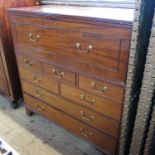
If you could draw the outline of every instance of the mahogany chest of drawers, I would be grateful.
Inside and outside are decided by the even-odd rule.
[[[123,103],[126,76],[130,43],[132,24],[132,20],[122,19],[105,19],[101,14],[106,10],[90,8],[59,6],[42,6],[37,7],[14,9],[10,9],[9,14],[11,22],[17,61],[22,87],[27,114],[31,115],[33,111],[39,113],[79,136],[94,144],[97,147],[101,149],[108,154],[116,155],[119,144],[119,136]],[[93,11],[97,11],[96,13],[98,17],[88,14]],[[132,11],[130,12],[129,17]]]

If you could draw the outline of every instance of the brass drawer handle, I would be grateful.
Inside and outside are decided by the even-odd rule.
[[[34,62],[25,58],[24,61],[25,65],[28,67],[32,67],[32,66]]]
[[[43,92],[39,91],[41,90],[36,89],[35,91],[35,95],[38,97],[42,97],[43,96]]]
[[[83,103],[89,104],[93,104],[97,101],[93,98],[92,98],[88,95],[81,94],[80,98],[81,96],[81,99],[85,102]]]
[[[38,112],[39,111],[41,112],[45,110],[44,107],[43,107],[38,104],[37,105]]]
[[[81,47],[80,43],[76,43],[76,45],[75,45],[78,51],[78,52],[82,53],[87,54],[91,52],[93,48],[92,45],[90,45],[88,46],[86,51],[82,51],[81,48]]]
[[[107,91],[108,87],[107,86],[103,86],[99,89],[96,88],[96,86],[95,82],[91,82],[91,88],[100,93],[105,93]]]
[[[96,117],[92,116],[94,115],[86,116],[85,112],[81,110],[80,113],[81,114],[83,119],[87,121],[90,121],[94,119]]]
[[[58,71],[56,69],[52,69],[52,71],[56,77],[60,79],[64,76],[64,72]]]
[[[33,82],[38,83],[41,81],[41,78],[37,78],[37,76],[33,74],[32,76],[33,80]]]
[[[40,35],[36,35],[35,37],[32,33],[29,33],[29,40],[34,42],[38,42],[40,37]]]
[[[80,133],[87,138],[91,138],[89,137],[93,136],[93,133],[85,131],[83,128],[80,128]]]

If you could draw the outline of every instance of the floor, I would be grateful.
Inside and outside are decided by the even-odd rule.
[[[4,97],[0,96],[0,137],[2,138],[11,146],[21,155],[102,155],[103,153],[96,149],[91,145],[85,142],[74,136],[68,132],[51,122],[38,115],[34,115],[30,117],[25,114],[25,110],[23,105],[19,108],[15,110],[11,109],[9,105],[9,102]]]

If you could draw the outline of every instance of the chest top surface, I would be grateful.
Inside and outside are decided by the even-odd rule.
[[[12,8],[8,10],[15,13],[21,12],[19,13],[32,14],[45,15],[50,16],[48,15],[59,16],[69,16],[72,18],[78,17],[93,18],[101,20],[107,20],[115,22],[118,21],[126,22],[126,23],[130,24],[133,22],[134,14],[134,9],[130,9],[114,8],[93,7],[89,7],[73,6],[69,6],[51,5],[45,5],[41,6],[30,7]]]

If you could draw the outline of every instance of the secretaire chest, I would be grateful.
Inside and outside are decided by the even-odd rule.
[[[132,24],[132,10],[114,9],[110,10],[116,15],[110,16],[105,16],[106,8],[90,8],[59,6],[44,6],[37,7],[14,9],[9,11],[16,54],[26,109],[28,114],[34,111],[41,114],[79,136],[94,144],[108,154],[116,154],[119,143],[119,136],[123,103],[125,88],[125,83],[128,63],[128,59],[130,44]],[[125,17],[117,15],[118,11],[129,15]]]

